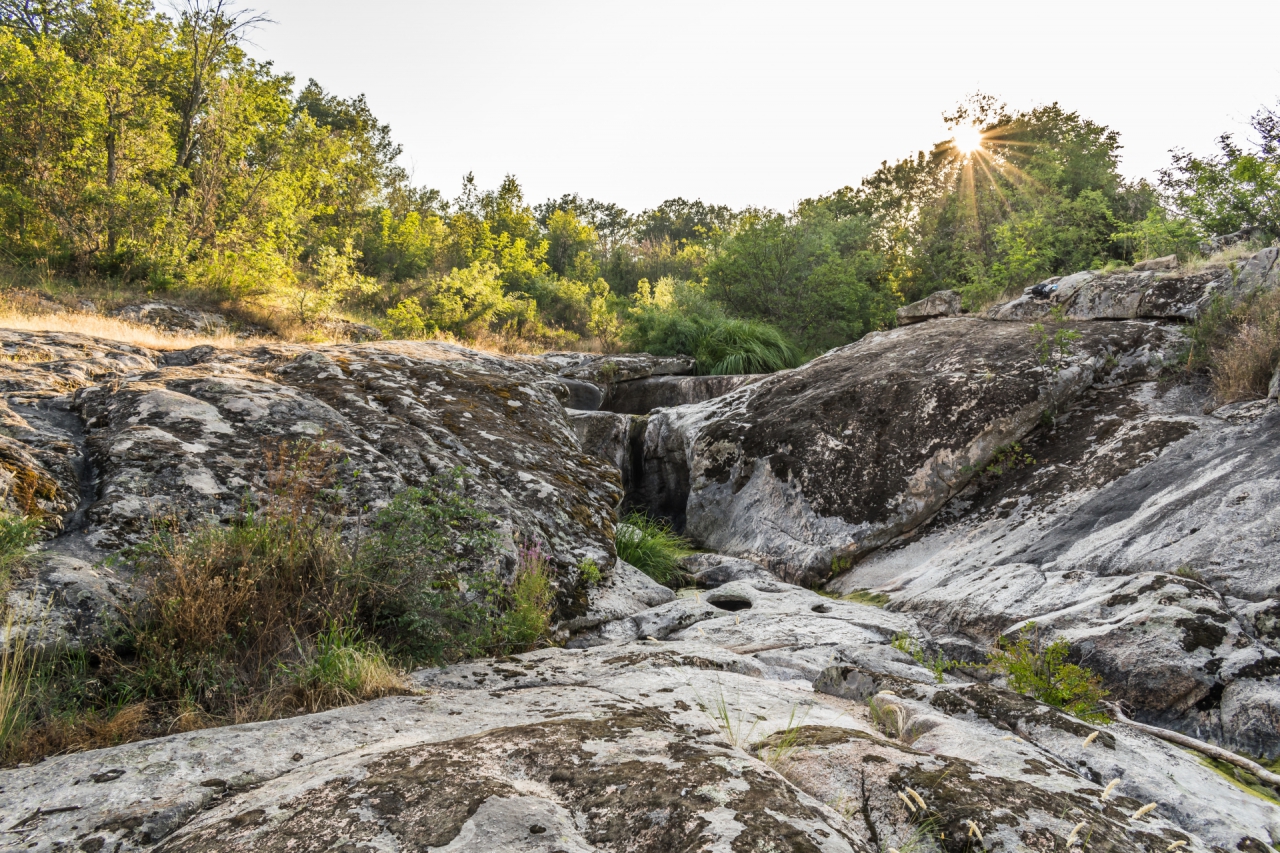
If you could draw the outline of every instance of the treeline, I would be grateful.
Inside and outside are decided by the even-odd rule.
[[[455,199],[412,183],[388,126],[379,122],[362,97],[344,99],[247,56],[242,40],[261,21],[220,0],[190,0],[175,14],[162,14],[147,0],[0,0],[0,251],[11,267],[160,289],[198,290],[220,300],[257,303],[298,328],[311,328],[343,310],[400,337],[450,336],[515,348],[587,346],[697,355],[705,372],[776,369],[893,323],[895,308],[942,288],[958,289],[972,308],[1047,276],[1176,251],[1189,254],[1204,236],[1254,224],[1280,236],[1276,115],[1263,111],[1254,121],[1262,142],[1242,146],[1226,136],[1214,158],[1178,154],[1157,185],[1121,178],[1119,134],[1056,105],[1014,112],[986,96],[975,97],[945,118],[952,127],[981,129],[980,145],[966,152],[953,140],[879,169],[858,184],[800,204],[793,211],[739,210],[677,198],[635,215],[613,204],[569,195],[533,206],[511,175],[496,189],[479,188],[468,175]]]

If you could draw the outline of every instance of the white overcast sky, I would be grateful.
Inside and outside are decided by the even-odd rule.
[[[1022,108],[1054,101],[1120,131],[1124,145],[1122,168],[1129,177],[1151,176],[1169,161],[1170,147],[1209,152],[1221,131],[1246,132],[1249,115],[1280,100],[1280,0],[1224,2],[834,2],[729,0],[548,2],[496,0],[253,0],[252,5],[276,21],[254,34],[252,54],[346,98],[364,92],[377,117],[390,124],[417,183],[436,187],[452,198],[469,170],[486,189],[513,172],[532,203],[573,191],[637,211],[677,195],[740,207],[750,204],[786,209],[799,200],[857,182],[884,160],[900,159],[947,137],[940,115],[977,89]]]

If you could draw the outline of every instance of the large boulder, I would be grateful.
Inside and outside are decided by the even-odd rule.
[[[953,290],[942,290],[934,293],[922,300],[898,308],[896,313],[898,325],[908,325],[926,320],[960,315],[961,311],[961,296]]]
[[[813,583],[923,523],[1006,448],[1094,383],[1118,382],[1158,372],[1177,335],[1140,322],[1081,324],[1068,355],[1046,351],[1045,334],[1022,324],[991,323],[980,319],[950,318],[871,335],[856,343],[830,352],[799,369],[775,375],[707,403],[659,411],[649,417],[644,440],[642,481],[634,499],[683,522],[688,535],[703,548],[760,562],[786,580]]]
[[[925,527],[865,560],[831,585],[839,591],[873,587],[892,596],[894,608],[915,614],[953,648],[979,650],[1033,620],[1047,639],[1065,637],[1087,665],[1101,673],[1115,696],[1131,704],[1137,717],[1255,754],[1280,755],[1280,739],[1272,722],[1280,712],[1280,635],[1275,626],[1280,604],[1275,555],[1280,552],[1280,460],[1274,440],[1280,413],[1273,403],[1260,417],[1239,422],[1204,416],[1201,398],[1193,390],[1150,383],[1090,393],[1053,428],[1038,430],[1021,443],[1026,463],[973,483]]]
[[[1140,264],[1128,272],[1082,272],[1063,278],[1050,279],[1028,289],[1021,298],[989,308],[984,316],[999,321],[1041,321],[1057,310],[1068,319],[1076,321],[1107,319],[1118,320],[1146,318],[1193,321],[1215,297],[1234,298],[1259,288],[1275,288],[1280,281],[1280,266],[1276,262],[1280,249],[1264,249],[1238,263],[1213,263],[1205,266],[1180,269],[1165,258],[1159,263]]]
[[[320,447],[334,463],[350,530],[399,491],[461,468],[468,495],[495,518],[502,544],[501,568],[511,568],[517,538],[540,540],[548,552],[567,615],[578,606],[579,565],[592,559],[607,572],[614,564],[613,523],[622,492],[616,468],[584,452],[562,406],[566,386],[537,361],[506,359],[447,344],[395,342],[328,346],[279,345],[227,350],[205,347],[165,355],[71,335],[5,332],[0,339],[10,357],[0,367],[5,434],[0,434],[0,498],[29,513],[32,505],[49,517],[51,529],[74,521],[75,533],[98,558],[150,536],[161,519],[187,526],[234,517],[250,496],[267,496],[273,467],[296,441]]]

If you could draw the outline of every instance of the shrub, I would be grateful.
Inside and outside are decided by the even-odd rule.
[[[441,663],[484,654],[494,644],[492,623],[500,608],[500,586],[492,577],[491,564],[495,561],[497,541],[491,517],[465,496],[465,479],[457,471],[430,479],[423,487],[404,490],[374,516],[368,531],[356,547],[348,579],[358,597],[361,617],[392,653],[417,662]]]
[[[1085,721],[1106,723],[1110,720],[1101,709],[1101,702],[1109,694],[1102,686],[1100,678],[1087,668],[1067,662],[1070,651],[1069,643],[1063,638],[1046,645],[1034,623],[1029,621],[1020,631],[1016,640],[1002,637],[993,651],[989,653],[989,664],[1007,677],[1011,689],[1063,710]]]
[[[1234,304],[1222,296],[1215,298],[1188,331],[1191,345],[1187,361],[1187,369],[1207,371],[1217,400],[1223,403],[1267,397],[1270,382],[1280,362],[1280,289],[1246,295]]]
[[[0,743],[5,761],[32,760],[44,755],[230,722],[247,722],[301,711],[314,712],[404,690],[396,664],[439,663],[475,656],[525,651],[547,641],[555,594],[547,558],[537,545],[522,548],[512,582],[499,581],[493,520],[464,496],[464,480],[457,471],[395,496],[349,547],[343,542],[334,488],[340,457],[324,443],[298,442],[268,452],[270,498],[227,525],[211,521],[185,533],[171,526],[128,553],[142,582],[143,596],[123,614],[109,645],[51,657],[38,664],[17,642],[0,653]]]
[[[686,576],[680,566],[679,559],[691,553],[687,542],[674,532],[667,521],[653,518],[644,513],[632,512],[617,526],[616,543],[618,556],[662,584],[673,588],[681,586]]]

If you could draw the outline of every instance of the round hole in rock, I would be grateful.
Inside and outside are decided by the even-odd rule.
[[[708,603],[717,608],[723,610],[730,612],[736,612],[749,609],[753,606],[749,600],[733,598],[720,598],[713,600],[708,598]]]
[[[824,603],[820,603],[812,606],[812,612],[824,614],[832,612],[832,608],[828,605]]]

